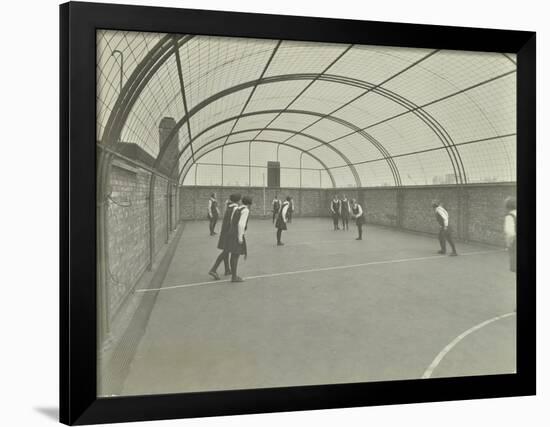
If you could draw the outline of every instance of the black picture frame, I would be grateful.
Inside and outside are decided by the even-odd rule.
[[[151,7],[71,2],[60,6],[60,420],[67,424],[86,424],[331,408],[531,395],[536,392],[535,217],[536,59],[536,36],[535,32],[362,21]],[[517,280],[517,374],[275,388],[125,397],[98,398],[96,391],[97,366],[96,261],[96,29],[180,33],[345,43],[517,53],[517,192],[520,205]]]

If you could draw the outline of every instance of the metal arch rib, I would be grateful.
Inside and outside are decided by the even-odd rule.
[[[361,182],[354,165],[351,162],[346,156],[334,147],[327,144],[326,147],[330,149],[336,153],[344,162],[345,166],[349,168],[356,181],[358,188],[361,186]],[[201,145],[200,149],[202,149],[212,144],[221,139],[235,135],[241,134],[247,132],[254,131],[258,131],[260,128],[253,128],[251,129],[246,129],[234,132],[217,137]],[[326,144],[326,142],[319,138],[307,134],[301,133],[301,136],[311,139],[321,144]],[[271,131],[287,133],[295,133],[295,131],[287,129],[275,128],[270,128]],[[188,158],[182,168],[182,172],[188,164],[191,159],[192,158]],[[288,144],[289,147],[300,148],[293,145]],[[311,154],[308,150],[302,150],[307,152]],[[299,149],[300,151],[303,149]]]
[[[250,142],[249,138],[244,140],[232,141],[228,143],[224,141],[224,145],[214,147],[199,155],[199,157],[194,160],[190,163],[187,161],[181,171],[179,175],[179,181],[182,185],[193,164],[198,162],[201,158],[210,153],[217,150],[220,150],[225,147],[236,144]],[[299,147],[284,143],[284,145],[290,148],[295,149],[299,151],[303,154],[307,154],[308,155],[320,164],[321,164],[329,176],[332,184],[333,188],[336,188],[336,183],[333,175],[329,168],[321,159],[314,155]],[[278,141],[266,140],[262,139],[253,141],[255,142],[277,144],[281,143]],[[224,134],[220,139],[226,136]]]
[[[365,134],[359,132],[362,130],[357,126],[340,118],[332,116],[327,116],[318,112],[306,110],[293,110],[272,109],[268,110],[253,111],[224,119],[207,127],[197,134],[191,142],[193,142],[207,132],[215,128],[238,118],[243,118],[257,115],[268,114],[276,114],[284,111],[284,114],[292,114],[309,115],[317,117],[322,117],[335,122],[354,131],[359,133],[366,138]],[[181,157],[187,148],[186,144],[178,154],[177,160]],[[318,146],[306,150],[310,151],[320,146],[325,146],[326,141]],[[374,140],[377,142],[374,138],[369,135]],[[227,135],[231,135],[232,129],[231,132]],[[175,168],[176,164],[172,167]],[[380,153],[384,156],[384,153]],[[171,172],[174,172],[173,168]]]
[[[156,44],[146,55],[143,60],[139,63],[126,83],[122,92],[118,98],[108,120],[103,134],[102,141],[104,144],[109,145],[116,143],[121,134],[122,128],[137,98],[142,91],[144,87],[154,74],[167,60],[171,54],[177,51],[171,52],[170,46],[172,42],[174,35],[167,35]],[[455,170],[455,175],[457,175],[456,167],[462,166],[462,173],[465,179],[465,174],[459,152],[454,148],[454,142],[449,144],[453,153],[448,156],[454,157],[455,161],[450,160]],[[179,39],[177,45],[179,47],[189,41],[194,36],[182,35]],[[314,74],[311,78],[324,80],[324,78],[318,74]],[[442,134],[449,135],[443,127],[439,125]],[[445,136],[437,135],[445,146]],[[503,56],[515,64],[515,61],[504,53]],[[427,120],[432,120],[437,123],[432,117]],[[260,84],[257,80],[254,85]],[[459,165],[456,164],[458,158]]]
[[[189,115],[183,117],[178,121],[169,138],[173,137],[182,125],[199,111],[215,101],[233,93],[256,85],[295,80],[304,80],[316,78],[320,80],[366,88],[374,87],[375,85],[363,81],[342,76],[328,75],[319,76],[318,74],[287,74],[289,75],[272,76],[257,80],[249,81],[223,90],[202,101],[190,110]],[[401,105],[406,108],[405,112],[389,118],[389,120],[408,113],[413,113],[421,120],[435,133],[436,137],[440,140],[447,151],[449,159],[457,177],[457,182],[461,182],[458,171],[458,167],[456,158],[460,155],[453,151],[453,144],[445,138],[445,133],[440,130],[445,128],[440,124],[430,115],[422,110],[422,106],[416,106],[412,102],[401,96],[391,92],[392,96],[388,96],[389,91],[387,89],[375,88],[373,92]],[[392,157],[384,150],[380,152],[390,166],[394,171],[398,171],[396,165],[391,165]],[[159,153],[159,158],[165,154],[162,148]],[[400,184],[396,182],[397,187]],[[364,128],[361,132],[365,132]],[[395,98],[398,97],[400,101]]]
[[[393,162],[393,160],[387,151],[380,149],[381,143],[371,135],[363,131],[357,126],[352,123],[340,118],[330,116],[317,112],[305,110],[284,110],[284,114],[294,114],[309,115],[317,117],[321,117],[339,124],[357,133],[375,146],[387,162]],[[283,111],[282,109],[272,109],[268,110],[253,111],[224,119],[207,127],[197,134],[189,143],[193,143],[197,139],[207,132],[216,127],[237,119],[258,115],[267,114],[276,114]],[[401,181],[397,166],[395,166],[395,172],[390,168],[396,181],[396,185],[400,185]],[[311,151],[321,146],[329,145],[338,151],[338,155],[342,154],[340,151],[325,141],[321,144],[306,151]],[[187,143],[178,154],[177,159],[178,161],[188,147]],[[351,171],[354,176],[357,174],[357,181],[361,184],[361,179],[355,168]],[[172,174],[177,166],[177,160],[169,173]],[[227,135],[231,136],[231,132]],[[353,165],[353,162],[348,163]]]

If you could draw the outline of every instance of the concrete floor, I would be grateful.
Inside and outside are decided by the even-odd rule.
[[[348,232],[332,231],[331,219],[295,219],[283,236],[286,246],[275,247],[275,230],[269,220],[251,220],[247,234],[249,258],[240,262],[240,276],[266,276],[239,283],[221,282],[211,283],[207,272],[219,252],[216,248],[217,238],[209,237],[207,222],[191,222],[187,224],[126,380],[122,395],[181,392],[421,378],[436,356],[462,333],[489,319],[515,311],[515,277],[507,270],[507,254],[493,247],[458,244],[459,257],[436,256],[438,245],[435,237],[406,233],[380,227],[367,226],[364,241],[356,241],[354,225]],[[470,333],[449,350],[433,370],[432,377],[506,373],[515,372],[515,315],[511,314]]]

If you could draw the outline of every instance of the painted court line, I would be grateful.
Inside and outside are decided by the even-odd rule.
[[[515,312],[511,312],[506,314],[495,317],[481,323],[467,330],[458,336],[445,347],[436,357],[432,362],[428,368],[424,373],[421,378],[426,379],[430,378],[434,371],[449,352],[461,341],[469,335],[474,332],[492,323],[505,318],[512,316],[516,314]]]
[[[436,256],[421,257],[369,262],[365,263],[328,267],[285,272],[265,274],[245,277],[246,280],[275,277],[318,272],[339,270],[377,265],[390,264],[419,261],[438,259],[442,259],[442,255],[434,255]],[[217,284],[229,282],[231,281],[228,279],[221,280],[209,281],[185,284],[176,284],[159,288],[143,289],[139,289],[134,292],[138,293],[149,292],[199,286],[211,284]],[[460,257],[493,253],[502,252],[502,250],[492,250],[488,251],[483,251],[471,252],[460,254]]]

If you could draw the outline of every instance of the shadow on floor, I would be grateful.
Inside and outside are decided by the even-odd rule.
[[[39,413],[52,420],[58,422],[59,420],[59,408],[57,407],[35,407],[34,410]]]

